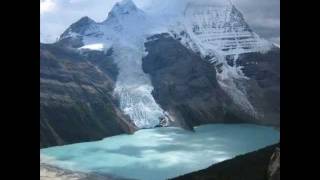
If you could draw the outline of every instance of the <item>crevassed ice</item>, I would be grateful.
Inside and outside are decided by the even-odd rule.
[[[142,67],[142,59],[144,52],[143,43],[139,46],[137,43],[135,47],[126,46],[122,44],[114,44],[114,54],[115,60],[119,68],[119,74],[117,78],[116,85],[114,92],[118,97],[120,104],[120,108],[125,114],[129,116],[136,126],[140,128],[151,128],[159,124],[161,117],[164,117],[164,112],[155,101],[151,93],[153,89],[149,76],[143,72]]]
[[[119,100],[120,108],[124,114],[128,115],[135,125],[139,128],[150,128],[154,127],[160,123],[160,119],[165,117],[165,113],[156,102],[152,95],[153,87],[149,76],[143,72],[142,65],[142,59],[145,54],[144,41],[145,43],[147,30],[152,26],[152,24],[145,15],[145,13],[133,7],[129,3],[131,11],[130,10],[130,15],[122,14],[116,10],[113,14],[117,16],[111,16],[104,23],[109,29],[113,29],[115,37],[113,37],[113,55],[116,63],[119,69],[119,73],[117,79],[114,91]],[[110,34],[109,32],[104,34]]]

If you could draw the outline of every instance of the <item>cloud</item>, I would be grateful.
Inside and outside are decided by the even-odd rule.
[[[40,0],[40,20],[41,42],[53,42],[68,26],[84,16],[88,16],[98,22],[103,21],[115,3],[122,0]],[[245,18],[249,25],[260,35],[268,39],[271,38],[280,37],[280,0],[231,0],[244,15]],[[170,13],[173,15],[182,11],[185,4],[193,1],[197,2],[202,1],[202,2],[225,1],[227,0],[160,0],[134,0],[134,1],[138,7],[150,12],[156,10],[157,13]]]
[[[54,1],[55,0],[40,0],[40,12],[41,14],[47,12],[53,11],[54,10],[56,6],[54,5],[56,5]]]
[[[120,0],[41,0],[40,3],[40,33],[41,31],[40,41],[48,43],[53,42],[57,39],[60,34],[73,23],[79,19],[84,16],[88,16],[97,21],[103,21],[107,16],[107,14],[113,6],[115,2]]]
[[[280,0],[233,0],[233,1],[236,6],[243,14],[247,22],[254,31],[256,32],[261,36],[273,42],[280,44]]]

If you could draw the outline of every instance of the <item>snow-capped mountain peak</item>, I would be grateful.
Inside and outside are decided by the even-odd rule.
[[[258,51],[262,48],[266,47],[268,45],[259,36],[252,31],[246,22],[241,12],[229,1],[222,2],[220,1],[215,1],[211,3],[189,3],[186,8],[184,14],[184,23],[186,31],[193,40],[194,42],[198,42],[199,48],[206,53],[213,50],[222,55],[238,54]]]
[[[187,4],[180,24],[172,29],[173,34],[183,44],[190,49],[201,54],[202,57],[208,59],[211,63],[215,65],[217,72],[217,79],[221,87],[229,94],[236,104],[243,108],[247,112],[255,116],[256,112],[246,95],[247,93],[242,86],[239,88],[236,82],[248,79],[242,71],[242,67],[236,63],[238,59],[239,55],[247,53],[258,52],[266,52],[270,50],[272,46],[272,44],[255,34],[246,22],[241,12],[229,1],[216,0],[218,1],[203,1]],[[227,58],[232,60],[236,65],[232,66],[227,63]]]
[[[96,25],[96,22],[92,19],[86,16],[84,17],[83,17],[79,20],[71,25],[65,32],[61,34],[60,39],[60,40],[63,39],[70,37],[73,37],[79,35],[85,35],[86,31],[92,27]]]
[[[109,12],[108,17],[108,18],[113,16],[124,15],[129,15],[130,13],[138,11],[138,9],[137,7],[132,0],[124,0],[120,2],[117,2],[113,7],[111,11]]]

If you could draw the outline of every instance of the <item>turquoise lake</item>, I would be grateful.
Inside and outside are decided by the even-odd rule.
[[[260,126],[247,124],[211,124],[195,127],[195,132],[188,131],[174,127],[139,130],[132,135],[120,135],[106,138],[100,141],[82,143],[41,149],[40,153],[42,162],[63,168],[76,171],[89,172],[104,173],[126,178],[130,178],[144,180],[163,180],[205,168],[213,164],[232,158],[236,156],[256,150],[275,143],[279,142],[280,135],[278,131],[271,127]]]

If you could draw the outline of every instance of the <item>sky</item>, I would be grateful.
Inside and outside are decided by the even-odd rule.
[[[109,12],[115,3],[122,0],[40,0],[40,41],[47,43],[54,42],[65,29],[85,15],[99,22],[105,20]],[[247,22],[254,31],[262,37],[278,44],[280,44],[280,0],[231,0],[244,16]],[[133,0],[138,7],[146,11],[147,11],[156,7],[163,7],[167,8],[167,4],[171,7],[177,7],[187,1],[199,1],[197,0]],[[217,1],[215,0],[203,0],[206,1]]]

